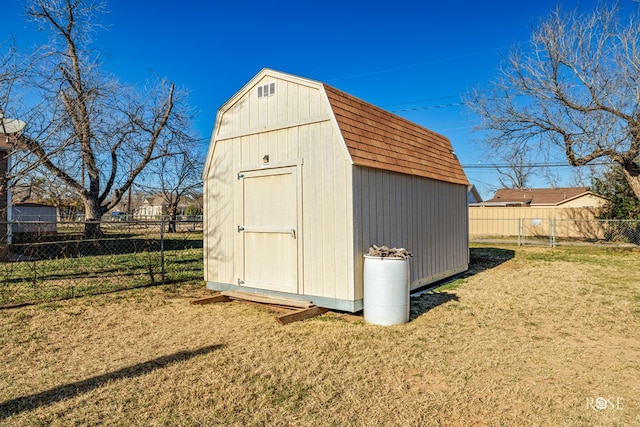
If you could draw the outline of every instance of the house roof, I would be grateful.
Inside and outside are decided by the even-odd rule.
[[[497,190],[493,198],[482,203],[490,205],[511,205],[515,204],[536,206],[553,205],[559,205],[580,197],[593,194],[588,187],[567,187],[565,188],[547,188],[525,189],[501,189]]]
[[[471,203],[480,203],[482,202],[482,198],[475,185],[472,184],[468,186],[468,202]]]
[[[143,204],[150,206],[162,206],[169,205],[165,198],[161,195],[151,195],[144,198]],[[189,197],[182,197],[178,205],[180,207],[188,207],[191,202],[193,202],[193,198]]]
[[[458,184],[468,185],[467,178],[449,140],[443,136],[323,83],[324,89],[352,160],[355,165],[387,170],[407,174]]]
[[[145,203],[149,205],[160,206],[166,204],[165,199],[160,195],[153,195],[145,197],[143,203]]]

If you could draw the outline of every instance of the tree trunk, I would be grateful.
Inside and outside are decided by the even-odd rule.
[[[85,214],[85,222],[84,237],[90,239],[103,237],[103,233],[100,227],[100,222],[104,213],[102,208],[97,200],[84,200]]]
[[[169,215],[169,221],[168,232],[171,233],[175,233],[177,230],[177,206],[170,206]]]
[[[635,161],[631,161],[622,164],[623,173],[631,189],[635,195],[638,200],[640,200],[640,167]]]

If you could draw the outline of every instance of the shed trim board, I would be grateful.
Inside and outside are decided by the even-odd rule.
[[[321,116],[310,118],[310,119],[301,121],[297,123],[283,126],[281,125],[276,125],[268,127],[262,128],[258,128],[254,129],[244,132],[236,132],[228,134],[222,135],[216,138],[216,141],[222,141],[239,137],[240,136],[250,136],[256,134],[291,128],[304,125],[312,124],[325,121],[330,120],[330,116],[325,114]]]
[[[342,132],[338,131],[337,134],[340,144],[339,144],[342,149],[344,155],[349,159],[349,162],[352,166],[354,163],[353,158],[350,153],[346,142],[342,133]],[[337,119],[335,114],[330,114],[330,120],[336,129],[341,129]],[[324,98],[328,100],[328,96],[324,84],[321,89],[323,94]]]
[[[362,310],[364,255],[372,244],[405,247],[415,255],[409,260],[412,290],[466,270],[469,262],[468,239],[467,179],[448,139],[424,128],[319,82],[264,68],[218,110],[203,175],[205,192],[204,266],[207,288],[214,290],[240,290],[312,301],[319,306],[352,312]],[[256,88],[269,85],[268,95]]]

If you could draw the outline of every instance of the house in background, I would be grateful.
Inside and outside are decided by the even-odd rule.
[[[476,204],[482,202],[482,199],[475,185],[469,185],[468,190],[467,200],[469,204]]]
[[[134,209],[134,219],[157,219],[164,215],[168,214],[167,210],[169,206],[164,197],[160,195],[153,195],[144,198],[142,202],[138,207]],[[186,214],[187,208],[191,205],[196,205],[203,203],[198,199],[184,196],[179,200],[177,214],[179,218]]]
[[[470,234],[472,238],[507,236],[545,236],[554,235],[560,237],[573,238],[586,237],[596,239],[602,238],[602,230],[591,221],[597,218],[599,211],[607,202],[605,198],[590,191],[588,187],[569,187],[567,188],[505,189],[499,189],[491,199],[469,205]]]
[[[56,206],[47,205],[38,203],[30,203],[15,203],[11,209],[12,212],[11,235],[16,236],[20,234],[29,234],[34,235],[53,234],[57,233],[58,210]]]
[[[264,68],[218,110],[204,171],[204,273],[208,288],[214,290],[241,290],[307,300],[324,307],[353,312],[363,308],[363,256],[373,244],[406,248],[415,255],[409,261],[412,290],[468,269],[469,259],[468,241],[467,178],[447,138],[320,82]]]
[[[486,201],[475,202],[472,206],[493,206],[491,207],[506,206],[541,207],[568,208],[597,208],[602,206],[608,201],[603,197],[598,195],[590,191],[588,187],[569,187],[567,188],[547,188],[525,189],[501,189],[497,190],[493,198]]]
[[[134,216],[136,218],[144,219],[148,219],[159,218],[166,212],[167,204],[163,197],[158,195],[151,196],[145,197],[141,204],[136,210]]]

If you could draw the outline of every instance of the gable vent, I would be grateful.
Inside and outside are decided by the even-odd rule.
[[[258,86],[258,98],[260,98],[270,96],[275,94],[275,83],[270,83],[264,85]]]

